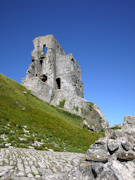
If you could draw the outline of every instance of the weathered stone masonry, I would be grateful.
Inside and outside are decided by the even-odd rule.
[[[77,96],[84,97],[83,84],[81,80],[81,71],[80,66],[77,65],[77,61],[74,59],[72,54],[66,55],[64,51],[58,43],[56,39],[55,39],[53,35],[46,35],[48,36],[43,36],[35,38],[33,42],[34,46],[34,49],[31,54],[32,59],[32,63],[28,69],[26,78],[22,80],[22,84],[28,88],[29,89],[33,91],[42,99],[50,103],[55,90],[59,89],[66,90],[74,92]]]
[[[32,61],[26,75],[25,79],[22,79],[22,83],[26,88],[30,90],[38,97],[44,101],[50,103],[51,105],[58,106],[61,101],[65,100],[64,105],[65,110],[78,115],[82,116],[87,119],[89,123],[93,123],[93,125],[100,129],[101,123],[99,123],[99,118],[102,119],[102,123],[102,127],[106,127],[108,124],[105,117],[97,106],[93,105],[94,112],[89,112],[90,103],[84,99],[84,93],[83,84],[81,80],[81,69],[78,65],[72,54],[66,55],[64,51],[53,35],[47,35],[38,37],[33,40],[34,49],[31,53],[31,57]]]

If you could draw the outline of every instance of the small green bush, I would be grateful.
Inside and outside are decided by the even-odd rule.
[[[88,127],[85,123],[83,126],[83,129],[87,129],[88,131]]]
[[[18,139],[19,135],[19,131],[17,130],[15,133],[15,138]]]
[[[64,108],[64,105],[66,100],[64,98],[63,100],[59,102],[59,106],[58,107]]]
[[[88,115],[88,111],[84,110],[84,114],[87,115]]]
[[[4,134],[5,133],[5,129],[0,129],[0,134]]]
[[[29,144],[34,143],[35,139],[34,137],[27,137],[27,141]]]
[[[121,127],[116,126],[114,127],[110,128],[112,129],[116,129],[114,130],[121,129]]]
[[[8,142],[16,141],[14,140],[16,139],[15,136],[9,136],[9,138]]]
[[[4,118],[5,121],[9,121],[9,118],[7,117]]]
[[[0,144],[4,142],[4,140],[2,139],[0,139]]]
[[[81,108],[81,112],[83,115],[83,108]]]
[[[89,110],[92,111],[93,109],[93,107],[94,103],[90,102],[89,103]]]
[[[74,106],[74,107],[78,113],[79,107],[78,106]]]
[[[100,125],[102,122],[102,118],[100,116],[99,121]]]

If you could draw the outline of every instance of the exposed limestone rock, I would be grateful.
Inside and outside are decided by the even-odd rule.
[[[116,151],[119,147],[119,146],[116,140],[110,139],[108,141],[107,147],[108,146],[109,151],[112,152]]]
[[[83,128],[86,128],[90,131],[95,131],[95,127],[94,126],[90,126],[85,119],[83,122]]]
[[[108,159],[108,155],[106,150],[102,149],[97,149],[99,150],[95,149],[97,150],[90,149],[87,151],[86,160],[97,162],[106,162]]]
[[[121,144],[123,148],[123,149],[127,151],[131,149],[131,143],[130,143],[127,141],[122,141]]]
[[[113,129],[107,130],[106,137],[100,139],[90,146],[85,157],[80,161],[79,165],[75,167],[67,174],[67,178],[64,179],[69,180],[74,180],[72,179],[82,180],[114,180],[128,180],[126,179],[134,180],[135,178],[135,153],[134,149],[135,145],[135,116],[125,116],[124,121],[122,128],[122,129],[115,130]]]
[[[122,151],[124,152],[121,151],[117,153],[117,159],[123,161],[129,161],[135,159],[135,154],[132,152],[126,152]]]
[[[66,55],[64,51],[56,40],[53,35],[48,35],[35,38],[33,41],[34,46],[34,50],[31,52],[32,64],[30,64],[26,77],[21,82],[27,89],[31,90],[33,94],[44,101],[49,103],[52,105],[63,108],[65,110],[83,117],[85,118],[90,126],[94,126],[95,130],[103,129],[109,126],[109,125],[105,117],[97,105],[90,103],[83,98],[84,96],[83,83],[81,80],[81,69],[78,65],[72,54]]]

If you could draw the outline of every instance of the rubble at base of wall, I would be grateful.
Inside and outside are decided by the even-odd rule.
[[[124,121],[122,128],[117,130],[115,129],[107,129],[105,138],[101,138],[89,147],[89,148],[85,156],[80,162],[77,166],[67,173],[65,180],[75,180],[73,179],[82,180],[125,180],[129,179],[130,180],[134,180],[135,178],[135,116],[125,116]]]

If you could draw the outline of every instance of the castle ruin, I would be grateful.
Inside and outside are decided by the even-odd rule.
[[[26,78],[22,79],[21,84],[23,85],[39,98],[46,102],[50,104],[58,107],[63,100],[64,107],[63,105],[64,110],[65,110],[83,117],[88,120],[89,124],[93,124],[97,128],[104,127],[108,126],[108,122],[107,122],[105,117],[100,110],[98,106],[91,104],[83,98],[84,94],[83,84],[81,80],[81,69],[78,65],[72,54],[66,55],[64,51],[53,35],[42,36],[38,37],[33,40],[34,49],[31,53],[32,62],[28,68]],[[99,118],[102,119],[102,125],[99,121]],[[95,119],[91,118],[95,115]]]
[[[32,63],[29,68],[27,72],[26,78],[22,80],[22,84],[27,88],[30,90],[34,91],[41,99],[49,103],[50,103],[54,94],[57,89],[61,89],[67,91],[71,91],[75,93],[78,96],[83,98],[84,96],[83,84],[81,80],[81,70],[80,66],[77,65],[77,61],[74,59],[72,54],[66,55],[64,51],[56,40],[53,35],[46,35],[48,36],[44,36],[38,37],[33,40],[34,48],[34,49],[31,54]]]

